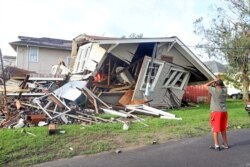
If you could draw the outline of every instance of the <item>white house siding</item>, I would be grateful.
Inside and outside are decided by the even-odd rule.
[[[188,58],[185,58],[174,46],[168,53],[168,47],[166,47],[166,45],[163,46],[158,49],[158,56],[161,57],[162,55],[167,56],[173,57],[173,61],[172,63],[179,65],[184,67],[193,66],[188,60]]]
[[[124,61],[128,63],[130,63],[134,55],[133,55],[136,51],[137,47],[138,49],[138,44],[122,44],[124,45],[120,45],[114,48],[111,52],[113,55]]]
[[[29,47],[20,47],[19,45],[18,50],[17,57],[17,67],[20,68],[27,70],[34,71],[38,73],[45,74],[49,74],[52,66],[59,63],[60,61],[64,61],[66,63],[68,55],[69,57],[70,55],[70,51],[54,49],[43,48],[39,48],[38,58],[38,62],[29,62],[28,56],[29,51]]]
[[[27,47],[18,46],[17,53],[17,67],[22,69],[29,70],[28,65],[28,51]]]

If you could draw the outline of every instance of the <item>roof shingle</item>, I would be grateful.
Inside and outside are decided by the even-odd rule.
[[[71,50],[72,45],[72,41],[71,40],[67,40],[51,38],[44,37],[40,38],[30,37],[23,36],[19,36],[17,37],[21,40],[18,41],[10,42],[10,44],[16,51],[17,46],[32,46],[41,47],[57,49],[66,50]]]

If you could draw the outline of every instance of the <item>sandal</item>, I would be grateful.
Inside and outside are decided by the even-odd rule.
[[[209,148],[217,151],[221,151],[221,148],[219,146],[215,147],[216,146],[210,146]]]
[[[224,144],[223,144],[220,146],[224,149],[229,149],[229,146]]]

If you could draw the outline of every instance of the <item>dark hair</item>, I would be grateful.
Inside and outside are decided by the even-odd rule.
[[[225,86],[222,80],[220,79],[216,81],[215,84],[217,86],[219,86],[224,87]]]

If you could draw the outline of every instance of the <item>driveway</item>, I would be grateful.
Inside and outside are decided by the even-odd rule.
[[[68,159],[62,159],[37,165],[36,167],[101,167],[168,167],[214,167],[250,167],[250,129],[239,129],[228,132],[228,139],[231,147],[227,150],[217,151],[208,149],[212,143],[212,139],[210,135],[195,138],[187,139],[176,141],[171,141],[163,144],[159,144],[143,147],[138,149],[123,151],[122,149],[122,153],[109,152],[96,155],[84,156],[79,156]]]

